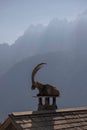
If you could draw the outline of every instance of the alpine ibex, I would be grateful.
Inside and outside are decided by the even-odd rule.
[[[33,69],[31,78],[32,80],[32,85],[31,89],[33,89],[37,88],[39,90],[39,94],[36,95],[39,96],[59,96],[60,94],[59,90],[55,87],[52,86],[48,84],[43,84],[39,82],[36,82],[34,79],[35,75],[40,68],[41,68],[43,64],[47,64],[45,63],[41,63],[39,64]]]

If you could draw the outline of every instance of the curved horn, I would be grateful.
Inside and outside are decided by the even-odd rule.
[[[41,63],[39,64],[33,69],[31,78],[32,80],[32,84],[34,84],[35,83],[34,78],[34,77],[37,72],[42,66],[43,64],[47,64],[45,63]]]

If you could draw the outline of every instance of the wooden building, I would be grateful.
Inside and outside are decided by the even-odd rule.
[[[14,112],[10,114],[9,113],[8,119],[3,122],[0,126],[0,130],[87,130],[87,107],[82,107],[78,108],[72,108],[62,109],[45,111],[25,112]]]

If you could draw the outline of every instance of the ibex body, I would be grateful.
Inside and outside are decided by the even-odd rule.
[[[35,89],[36,87],[39,91],[39,95],[38,93],[37,96],[59,96],[60,95],[59,90],[55,87],[52,86],[48,84],[43,84],[39,82],[35,82],[34,77],[36,73],[41,67],[43,64],[47,64],[45,63],[41,63],[37,65],[34,69],[32,73],[32,87],[30,88]]]

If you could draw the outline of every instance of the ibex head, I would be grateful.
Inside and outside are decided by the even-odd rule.
[[[31,89],[35,89],[37,86],[37,81],[36,83],[34,79],[36,72],[37,74],[37,71],[41,68],[43,64],[47,64],[45,63],[41,63],[39,64],[33,69],[31,78],[32,82],[32,86]]]

